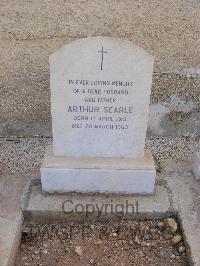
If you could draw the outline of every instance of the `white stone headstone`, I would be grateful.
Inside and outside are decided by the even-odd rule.
[[[144,149],[149,108],[153,67],[153,58],[149,53],[127,41],[104,37],[92,37],[71,42],[55,52],[50,57],[50,79],[53,137],[53,147],[48,147],[41,170],[42,188],[44,192],[66,192],[70,191],[85,192],[153,193],[156,173],[152,156],[150,151]]]
[[[53,148],[55,156],[67,156],[80,157],[84,156],[95,157],[142,157],[144,154],[144,149],[149,108],[153,67],[153,57],[143,49],[138,47],[127,41],[104,37],[93,37],[78,40],[71,42],[55,52],[50,57],[50,78],[51,96],[53,139]]]

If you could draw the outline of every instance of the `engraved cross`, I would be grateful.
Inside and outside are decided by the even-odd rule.
[[[107,53],[107,51],[104,51],[103,45],[101,51],[97,51],[101,53],[101,70],[103,70],[103,65],[104,53]]]

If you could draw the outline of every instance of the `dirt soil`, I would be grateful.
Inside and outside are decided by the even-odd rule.
[[[114,221],[89,223],[53,224],[23,224],[22,241],[16,262],[16,266],[66,266],[84,266],[88,265],[111,266],[133,265],[137,266],[148,265],[157,265],[161,266],[178,265],[188,265],[185,249],[180,230],[176,228],[176,223],[173,219],[171,225],[165,221],[152,220],[150,221]]]

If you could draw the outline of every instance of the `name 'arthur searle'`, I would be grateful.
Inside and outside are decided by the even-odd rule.
[[[100,107],[98,106],[73,106],[69,105],[67,108],[67,112],[71,112],[90,113],[96,113],[100,112]],[[116,114],[114,113],[121,114],[126,114],[133,113],[133,108],[131,105],[130,107],[122,106],[117,107],[115,106],[107,106],[103,107],[103,112],[106,113],[111,113]]]

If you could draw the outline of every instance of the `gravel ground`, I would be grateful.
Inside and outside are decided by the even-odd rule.
[[[0,140],[0,174],[7,174],[24,173],[29,175],[32,173],[38,174],[42,159],[44,155],[46,145],[52,143],[52,138],[2,138]],[[190,160],[193,155],[194,151],[200,146],[200,139],[181,138],[179,137],[175,138],[161,137],[153,137],[146,140],[146,147],[151,148],[155,159],[158,163],[168,158],[180,161],[186,161]]]
[[[49,138],[0,138],[0,174],[6,174],[25,173],[23,174],[39,173],[40,164],[44,155],[46,145],[53,141]]]
[[[147,265],[160,265],[164,266],[175,265],[179,265],[184,266],[188,265],[185,252],[185,248],[179,230],[175,230],[177,225],[174,219],[167,219],[163,221],[119,221],[103,223],[97,222],[93,224],[74,224],[24,225],[22,237],[22,244],[16,262],[16,266],[34,266],[38,265],[43,266],[55,266],[74,265],[78,266],[95,265],[103,266],[108,265],[114,266],[123,265],[127,266],[130,265],[140,266]]]

